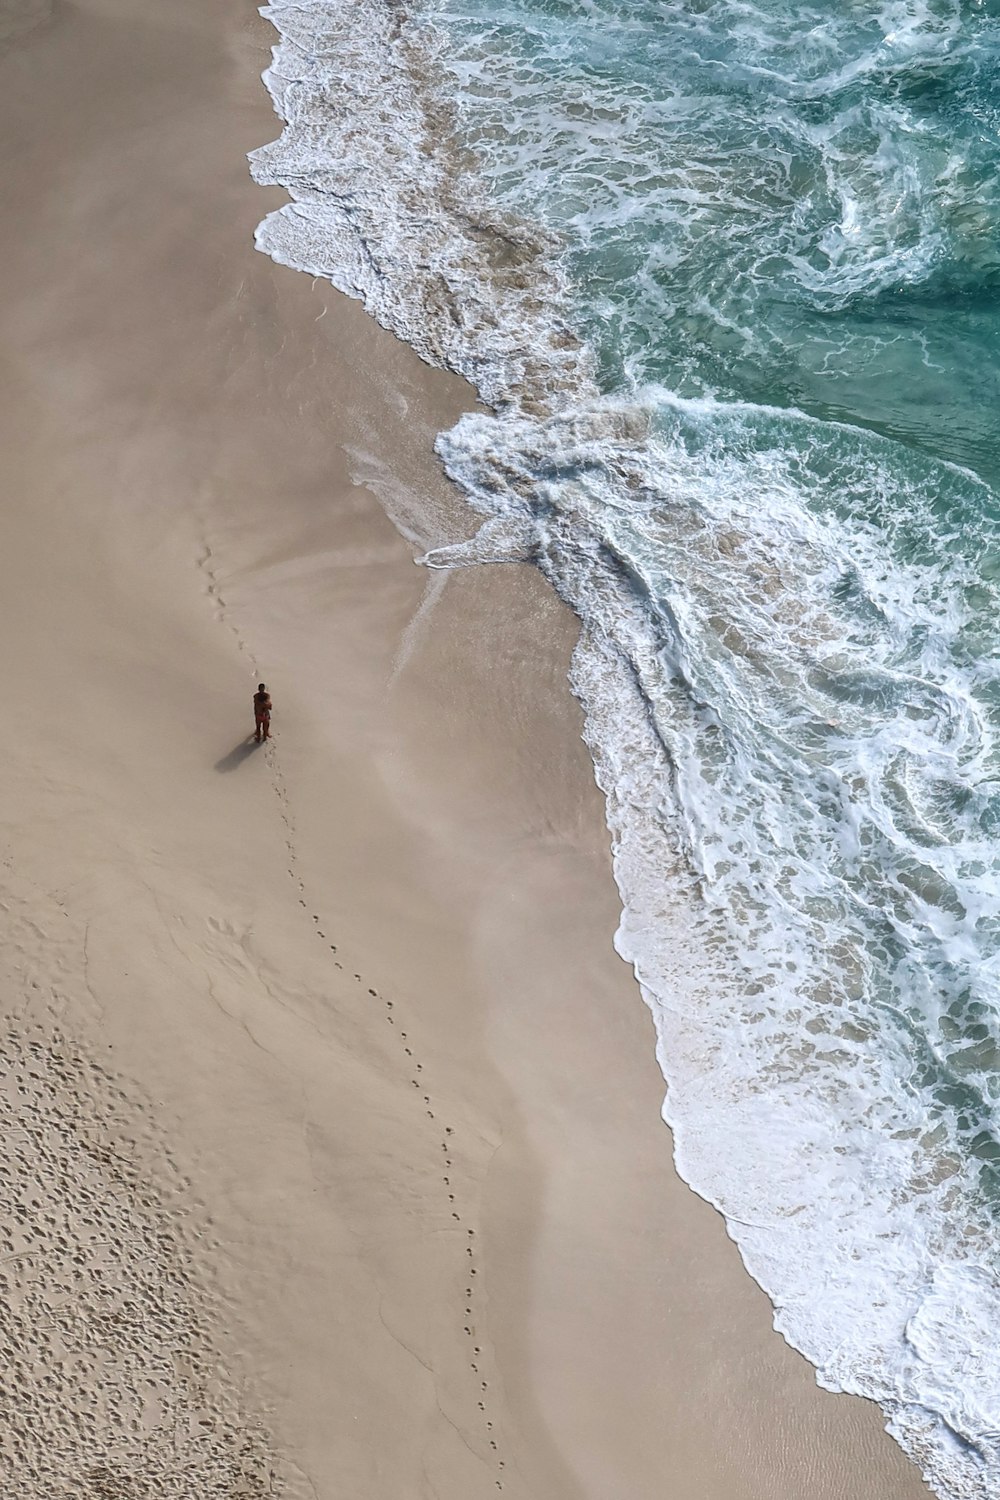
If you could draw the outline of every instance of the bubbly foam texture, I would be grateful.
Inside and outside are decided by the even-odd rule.
[[[383,0],[358,5],[297,0],[262,9],[283,37],[264,78],[285,128],[277,141],[250,154],[255,181],[286,187],[293,201],[267,217],[257,231],[257,246],[279,262],[329,279],[337,288],[361,300],[376,320],[402,337],[428,362],[467,376],[492,406],[548,409],[561,392],[589,385],[587,354],[563,315],[563,282],[552,255],[554,241],[545,231],[495,204],[453,134],[448,98],[435,57],[440,42],[431,26],[414,27],[403,8]]]
[[[615,406],[535,424],[470,415],[440,441],[448,469],[484,507],[506,510],[520,529],[518,552],[532,555],[586,623],[572,671],[615,842],[616,873],[625,906],[617,947],[634,965],[656,1020],[680,1171],[722,1211],[752,1273],[774,1299],[777,1327],[816,1364],[822,1384],[879,1400],[895,1434],[945,1496],[995,1494],[1000,1458],[989,1394],[1000,1374],[992,1339],[997,1283],[978,1267],[995,1240],[997,1063],[1000,1047],[993,941],[1000,915],[994,835],[997,758],[996,666],[983,660],[984,623],[972,605],[995,604],[987,491],[971,475],[917,460],[901,475],[892,445],[790,412],[685,401],[653,390],[629,412]]]
[[[444,464],[484,520],[476,539],[429,553],[431,566],[532,558],[584,622],[572,676],[607,807],[624,910],[616,945],[635,968],[655,1018],[679,1170],[722,1213],[750,1271],[774,1300],[777,1327],[815,1363],[821,1384],[878,1400],[897,1438],[948,1500],[986,1500],[1000,1492],[1000,1361],[995,1354],[1000,1068],[998,674],[991,656],[1000,580],[997,494],[971,470],[1000,475],[990,422],[992,302],[964,296],[992,278],[1000,194],[982,146],[992,62],[984,20],[942,0],[904,0],[872,15],[713,0],[611,10],[575,0],[511,0],[503,10],[438,0],[431,14],[319,1],[268,8],[283,38],[267,77],[286,131],[252,160],[258,179],[288,186],[294,202],[261,226],[260,247],[349,291],[429,360],[467,375],[498,414],[469,414],[438,441]]]

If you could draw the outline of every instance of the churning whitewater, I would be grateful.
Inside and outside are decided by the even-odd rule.
[[[283,0],[264,10],[282,36],[266,78],[285,131],[251,158],[258,181],[285,185],[293,200],[259,227],[260,249],[349,291],[428,360],[468,376],[493,412],[467,414],[437,446],[483,523],[474,542],[429,553],[430,566],[532,558],[583,622],[572,675],[607,808],[624,911],[617,941],[654,1013],[680,1172],[723,1213],[748,1267],[774,1301],[777,1327],[815,1364],[821,1384],[878,1400],[896,1437],[947,1500],[1000,1494],[1000,1231],[1000,866],[999,452],[991,420],[1000,384],[1000,179],[997,163],[1000,33],[987,4],[910,0],[884,5],[578,0],[419,0],[408,12],[386,0]]]

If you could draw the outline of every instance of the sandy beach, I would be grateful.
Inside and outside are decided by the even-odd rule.
[[[343,296],[254,252],[253,227],[282,197],[253,185],[244,155],[278,130],[259,76],[274,34],[244,0],[6,4],[0,58],[5,190],[0,291],[5,519],[0,578],[6,688],[0,850],[3,994],[0,1285],[5,1310],[3,1472],[11,1500],[46,1496],[473,1500],[502,1491],[514,1500],[914,1500],[928,1492],[866,1403],[818,1391],[811,1368],[771,1330],[771,1305],[746,1274],[718,1216],[673,1174],[651,1024],[634,980],[611,946],[619,913],[603,814],[566,676],[576,623],[536,573],[522,566],[430,574],[413,556],[469,528],[432,455],[433,437],[472,401],[463,383],[429,370]],[[251,744],[250,694],[263,677],[276,703],[272,745]],[[378,498],[411,512],[414,495],[434,531],[405,539]]]

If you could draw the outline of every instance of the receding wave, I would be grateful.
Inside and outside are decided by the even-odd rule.
[[[777,1327],[815,1364],[821,1384],[880,1401],[895,1435],[947,1500],[986,1500],[1000,1490],[1000,1358],[994,1351],[1000,1187],[1000,675],[993,648],[1000,590],[1000,463],[989,419],[1000,327],[988,298],[1000,200],[980,136],[997,47],[985,21],[941,0],[901,2],[877,17],[816,8],[793,19],[774,3],[612,7],[553,0],[404,12],[398,5],[297,0],[265,10],[283,36],[266,79],[286,129],[252,157],[256,178],[285,185],[293,201],[261,225],[258,244],[281,262],[330,278],[432,362],[468,376],[494,412],[468,413],[437,445],[483,524],[474,541],[428,553],[431,567],[531,557],[582,619],[572,678],[607,807],[624,910],[616,945],[635,968],[655,1018],[679,1170],[723,1214],[749,1269],[775,1302]]]
[[[285,128],[277,141],[250,154],[254,180],[287,188],[292,202],[266,217],[257,232],[257,246],[280,263],[326,277],[340,290],[360,299],[377,321],[403,338],[428,362],[467,376],[492,407],[550,407],[554,393],[589,385],[588,353],[562,313],[564,293],[552,234],[495,204],[458,142],[435,54],[440,44],[432,28],[414,25],[402,6],[388,1],[356,5],[299,0],[262,9],[283,37],[264,78]]]

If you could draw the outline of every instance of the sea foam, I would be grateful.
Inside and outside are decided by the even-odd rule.
[[[551,234],[495,204],[458,142],[435,54],[440,43],[433,28],[414,26],[400,6],[298,1],[261,9],[283,36],[263,77],[286,127],[278,140],[251,153],[251,169],[257,182],[285,186],[293,201],[268,216],[257,229],[257,246],[282,264],[327,277],[339,289],[361,300],[372,317],[403,338],[428,362],[464,374],[494,408],[550,405],[554,392],[588,385],[587,353],[562,314],[563,292]]]
[[[616,423],[567,415],[540,426],[470,415],[440,441],[447,467],[483,507],[497,504],[498,474],[520,473],[510,505],[528,527],[522,495],[535,495],[533,556],[586,623],[572,669],[612,833],[624,912],[616,946],[634,966],[656,1021],[679,1171],[723,1213],[748,1267],[776,1304],[776,1327],[815,1364],[822,1384],[879,1400],[896,1435],[944,1495],[986,1497],[997,1484],[996,1410],[987,1394],[999,1368],[992,1350],[994,1213],[995,1065],[1000,1046],[991,937],[1000,917],[991,812],[996,770],[995,669],[981,662],[967,595],[986,549],[974,542],[946,578],[928,562],[904,563],[921,531],[931,553],[957,543],[942,486],[967,516],[987,498],[973,476],[932,466],[900,483],[892,445],[792,413],[681,402],[652,391],[641,444],[613,437]],[[870,511],[874,484],[887,512],[909,518],[892,567]],[[815,488],[805,488],[799,458],[812,447]]]
[[[803,390],[833,391],[850,407],[844,349],[912,391],[946,361],[948,330],[889,324],[878,300],[964,274],[983,244],[961,183],[969,165],[925,132],[907,96],[915,68],[943,68],[963,38],[957,11],[902,5],[860,31],[852,55],[830,17],[811,13],[796,56],[765,7],[667,8],[676,33],[649,28],[648,78],[641,77],[640,15],[569,6],[565,16],[410,14],[380,1],[298,0],[264,10],[283,36],[265,77],[286,129],[251,158],[257,180],[285,185],[293,201],[263,222],[257,244],[281,262],[331,279],[432,362],[467,376],[494,411],[469,414],[438,441],[443,462],[483,521],[475,541],[429,552],[431,567],[531,557],[583,623],[572,674],[607,811],[624,910],[617,941],[653,1011],[679,1170],[723,1215],[749,1269],[774,1301],[776,1327],[815,1364],[821,1384],[877,1399],[895,1435],[947,1500],[984,1500],[1000,1491],[1000,1363],[994,1353],[1000,1015],[1000,877],[993,845],[1000,820],[1000,694],[992,650],[1000,508],[988,484],[939,453],[977,454],[978,431],[941,421],[929,453],[833,418],[838,402],[800,412],[775,374],[767,402],[761,376],[777,350]],[[729,23],[743,28],[726,99],[693,91],[695,71],[718,72]],[[753,113],[764,79],[780,103],[762,124]],[[660,236],[636,237],[637,204]],[[704,247],[723,234],[726,254],[710,265]],[[902,401],[883,425],[902,430],[909,407]],[[799,201],[814,217],[787,222]]]

